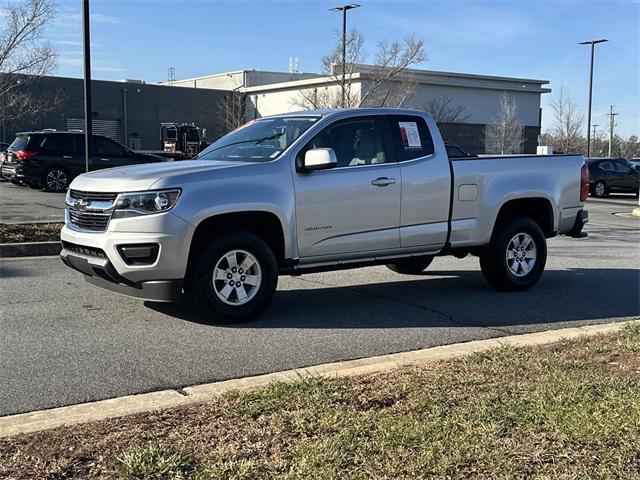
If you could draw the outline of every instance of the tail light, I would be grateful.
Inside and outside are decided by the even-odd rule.
[[[20,151],[15,152],[15,156],[17,160],[22,161],[33,158],[37,155],[37,152],[20,150]]]
[[[2,163],[5,161],[5,157],[6,158],[4,153],[0,153],[0,163]]]
[[[581,182],[580,197],[580,201],[583,202],[587,200],[589,192],[589,171],[586,163],[582,165],[581,174]]]

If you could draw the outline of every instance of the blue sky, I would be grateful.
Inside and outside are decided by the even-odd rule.
[[[372,55],[378,41],[413,34],[425,40],[429,60],[419,68],[448,71],[545,79],[556,92],[562,84],[578,105],[586,111],[588,84],[589,47],[577,45],[579,41],[606,37],[610,42],[597,46],[592,122],[604,129],[610,103],[618,113],[616,131],[624,136],[640,134],[640,0],[579,1],[569,0],[545,1],[521,0],[499,1],[403,1],[359,0],[363,7],[349,12],[349,25],[356,27],[365,35],[368,50]],[[299,71],[318,72],[320,59],[333,46],[335,29],[340,27],[340,15],[328,9],[342,3],[330,0],[195,1],[189,0],[92,0],[92,43],[93,77],[100,79],[135,78],[153,82],[166,80],[168,67],[175,66],[177,79],[243,68],[287,71],[289,56],[300,57]],[[56,75],[82,77],[81,0],[57,0],[59,15],[48,31],[49,40],[60,50],[60,62]],[[543,128],[549,125],[551,93],[543,96]]]

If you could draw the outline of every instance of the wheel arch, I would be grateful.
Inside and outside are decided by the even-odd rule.
[[[528,197],[509,200],[502,204],[495,219],[491,237],[492,241],[501,227],[508,221],[519,218],[530,218],[538,224],[543,232],[546,238],[550,238],[556,235],[555,220],[554,210],[551,202],[546,197]]]
[[[244,230],[254,233],[265,240],[273,252],[280,268],[285,264],[286,250],[284,229],[281,221],[275,213],[262,210],[250,210],[216,214],[201,220],[196,227],[191,240],[189,251],[187,270],[186,274],[188,275],[195,259],[208,240],[213,236],[222,232]]]

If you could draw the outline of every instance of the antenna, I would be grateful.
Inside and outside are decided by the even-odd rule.
[[[175,82],[175,67],[169,67],[168,72],[168,84],[171,85]]]
[[[299,58],[291,56],[290,58],[289,56],[289,70],[288,70],[290,74],[298,73]]]

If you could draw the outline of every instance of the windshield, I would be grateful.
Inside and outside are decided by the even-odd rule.
[[[252,121],[226,135],[211,145],[197,156],[197,160],[227,160],[260,162],[273,160],[279,156],[298,138],[317,121],[320,117],[280,117],[276,118],[268,118]]]

